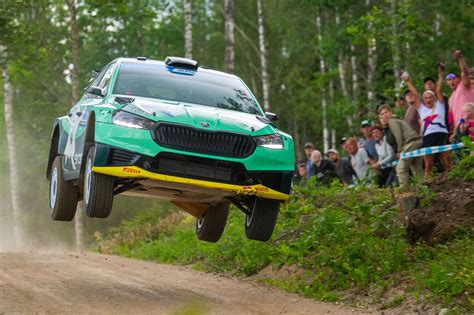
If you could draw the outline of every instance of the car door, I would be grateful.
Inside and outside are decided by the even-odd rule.
[[[67,142],[64,153],[64,164],[65,177],[72,179],[78,177],[82,160],[86,129],[89,116],[94,107],[103,103],[106,98],[86,92],[85,93],[79,102],[71,108],[68,114],[69,132]],[[108,85],[114,69],[115,63],[111,63],[102,69],[97,76],[88,86],[96,86],[102,88],[104,92],[104,95],[107,94]]]

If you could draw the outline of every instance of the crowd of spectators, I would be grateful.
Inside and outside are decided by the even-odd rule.
[[[360,182],[367,183],[376,183],[380,188],[398,184],[403,187],[409,185],[410,177],[422,177],[425,181],[429,181],[436,162],[443,171],[449,170],[451,164],[449,151],[438,155],[428,154],[418,157],[400,159],[401,154],[419,149],[459,142],[463,136],[469,136],[474,143],[474,67],[469,69],[460,51],[456,50],[454,54],[461,72],[444,75],[444,65],[439,63],[437,79],[426,77],[423,82],[423,93],[419,93],[413,78],[406,72],[402,72],[401,77],[408,87],[403,96],[396,99],[394,109],[388,104],[381,104],[377,109],[378,123],[374,123],[370,120],[363,120],[360,125],[362,137],[355,136],[343,137],[340,142],[341,148],[346,156],[341,156],[336,148],[329,149],[323,156],[312,142],[307,142],[304,147],[306,159],[298,164],[295,176],[295,184],[312,177],[320,184],[326,185],[337,179],[346,186]],[[443,86],[445,82],[451,90],[451,96],[443,95]]]

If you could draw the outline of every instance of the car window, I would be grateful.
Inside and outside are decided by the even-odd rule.
[[[107,88],[109,86],[110,80],[111,78],[112,80],[112,75],[114,71],[114,64],[110,64],[112,65],[109,65],[102,78],[98,86],[103,89]]]
[[[113,93],[138,96],[191,103],[227,109],[254,114],[261,115],[261,110],[245,84],[238,78],[205,71],[200,71],[174,72],[175,68],[157,64],[122,63]]]

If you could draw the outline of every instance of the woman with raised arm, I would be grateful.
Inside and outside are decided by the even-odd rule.
[[[401,77],[406,83],[411,92],[416,96],[416,105],[422,126],[422,138],[423,136],[422,148],[445,145],[449,134],[447,126],[445,124],[445,115],[447,115],[444,103],[442,88],[443,70],[439,64],[438,69],[438,79],[436,89],[436,94],[432,91],[428,90],[424,91],[421,100],[417,90],[413,83],[413,82],[407,72],[403,73]],[[425,181],[429,180],[429,177],[433,168],[434,156],[430,154],[424,156],[425,169],[424,176]],[[448,152],[439,153],[445,169],[448,170],[450,166]]]

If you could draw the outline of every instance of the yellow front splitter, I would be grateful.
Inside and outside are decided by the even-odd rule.
[[[285,201],[289,199],[289,195],[277,191],[260,184],[245,186],[200,180],[186,178],[160,174],[150,172],[135,166],[117,167],[102,167],[94,166],[92,169],[93,172],[116,177],[129,178],[140,178],[164,181],[192,185],[207,188],[219,189],[232,192],[243,195],[254,195],[263,198]]]

